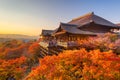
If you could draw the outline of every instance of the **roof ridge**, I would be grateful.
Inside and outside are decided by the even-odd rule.
[[[91,13],[88,13],[82,16],[72,19],[72,21],[74,21],[82,18],[87,16],[91,16],[94,15],[94,12],[89,12]]]

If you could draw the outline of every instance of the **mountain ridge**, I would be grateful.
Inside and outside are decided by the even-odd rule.
[[[20,38],[24,38],[27,39],[25,38],[30,39],[37,39],[39,37],[37,36],[32,36],[20,34],[0,34],[0,38],[14,38],[12,39]]]

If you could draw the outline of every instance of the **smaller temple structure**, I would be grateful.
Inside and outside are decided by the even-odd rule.
[[[49,41],[53,39],[52,32],[53,34],[53,30],[45,30],[43,29],[40,35],[40,45],[45,46],[43,47],[48,47],[49,45]]]
[[[41,38],[45,40],[47,40],[52,37],[53,30],[42,30],[42,34],[41,32],[40,37]]]

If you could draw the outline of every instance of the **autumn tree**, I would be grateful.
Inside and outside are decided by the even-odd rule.
[[[26,63],[26,57],[22,57],[18,58],[9,60],[0,60],[0,80],[6,80],[6,78],[12,75],[14,75],[15,79],[17,80],[21,80],[23,78],[24,74],[26,71],[27,66],[25,65]]]
[[[98,50],[93,50],[89,52],[84,49],[80,49],[82,50],[66,51],[64,52],[59,54],[58,56],[48,56],[40,60],[40,65],[32,70],[30,74],[26,77],[26,80],[119,80],[120,78],[120,57],[110,51],[106,52],[101,52]]]
[[[103,35],[99,35],[95,37],[90,37],[86,39],[82,40],[80,40],[78,41],[80,48],[86,48],[86,50],[90,50],[99,49],[102,51],[107,51],[111,50],[116,51],[117,48],[120,47],[120,43],[117,41],[120,41],[117,36],[118,35],[114,34],[107,33]]]

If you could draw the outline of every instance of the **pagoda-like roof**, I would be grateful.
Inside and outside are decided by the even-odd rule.
[[[53,32],[53,30],[42,30],[41,35],[44,36],[50,36]]]
[[[53,32],[53,36],[55,34],[63,34],[67,33],[74,34],[80,34],[89,35],[93,35],[104,34],[102,33],[96,33],[88,31],[84,31],[78,28],[78,26],[74,24],[62,23],[60,23],[60,26]],[[62,30],[64,31],[59,31]]]
[[[101,17],[96,15],[92,12],[87,14],[74,19],[71,21],[67,23],[72,24],[74,24],[79,26],[80,27],[87,24],[94,22],[94,24],[103,25],[103,26],[112,27],[119,27],[117,25]]]
[[[59,35],[68,33],[71,34],[76,34],[81,35],[79,34],[90,35],[94,35],[103,34],[108,32],[112,32],[109,30],[114,29],[119,29],[120,27],[117,25],[101,17],[96,15],[92,12],[90,13],[89,13],[80,17],[74,19],[67,23],[60,23],[59,27],[53,31],[50,31],[50,34],[55,35]]]

